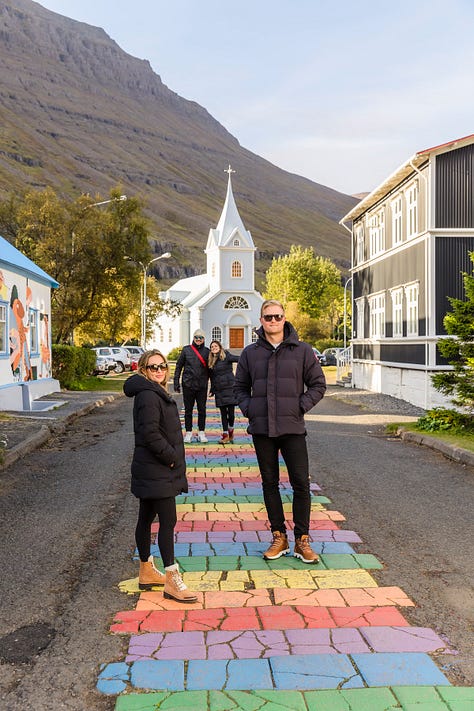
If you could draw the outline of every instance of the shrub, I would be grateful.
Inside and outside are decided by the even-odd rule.
[[[54,345],[52,347],[52,373],[53,377],[59,380],[61,387],[68,389],[72,388],[75,382],[92,373],[94,369],[96,356],[95,352],[88,349],[66,345]]]
[[[175,348],[174,348],[168,353],[167,358],[168,361],[175,361],[178,359],[182,349],[181,347],[177,347]]]
[[[430,432],[441,431],[462,432],[474,432],[474,418],[469,415],[463,414],[455,410],[442,408],[434,408],[418,419],[416,423],[417,429]]]

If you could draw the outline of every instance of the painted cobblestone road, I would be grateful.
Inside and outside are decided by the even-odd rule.
[[[128,653],[122,662],[104,664],[96,686],[105,694],[117,696],[115,711],[197,710],[201,711],[384,711],[395,709],[434,711],[473,711],[474,687],[452,687],[435,660],[453,651],[432,629],[410,626],[402,611],[414,604],[400,588],[379,586],[370,572],[383,567],[373,555],[357,553],[358,533],[341,527],[347,523],[344,515],[334,509],[316,483],[312,483],[311,539],[321,561],[312,567],[289,555],[268,563],[261,556],[271,540],[254,453],[243,419],[237,419],[234,445],[219,445],[219,418],[216,410],[208,408],[209,443],[187,445],[189,494],[179,497],[175,553],[186,583],[199,597],[194,605],[164,599],[160,588],[140,594],[137,579],[119,582],[123,592],[137,597],[136,609],[117,612],[110,632],[129,636]],[[282,487],[284,506],[291,520],[291,492],[283,466]],[[151,549],[160,566],[159,550],[154,544]],[[292,523],[288,521],[290,546],[293,542]]]

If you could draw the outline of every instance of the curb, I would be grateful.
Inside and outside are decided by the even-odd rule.
[[[396,431],[402,440],[415,443],[438,451],[453,461],[467,465],[474,466],[474,453],[464,449],[448,444],[442,440],[431,437],[422,434],[411,432],[401,427]]]
[[[2,462],[0,462],[0,470],[3,470],[10,466],[19,459],[22,458],[47,442],[54,434],[59,434],[65,431],[66,427],[77,418],[90,413],[95,409],[103,406],[108,403],[122,396],[121,392],[107,396],[89,403],[68,415],[63,419],[46,425],[42,425],[39,431],[26,438],[25,441],[6,451]]]

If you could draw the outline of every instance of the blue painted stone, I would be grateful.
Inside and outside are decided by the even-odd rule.
[[[299,655],[280,657],[273,657],[269,659],[275,682],[275,689],[325,689],[348,688],[361,688],[365,685],[354,669],[347,655],[321,654],[323,655]]]
[[[168,660],[164,661],[154,660],[145,660],[132,663],[131,668],[131,683],[135,688],[157,690],[184,690],[184,662],[177,660]]]
[[[351,655],[361,674],[368,686],[391,686],[398,685],[405,686],[410,685],[441,686],[450,685],[450,683],[427,654],[421,653],[378,653],[372,654],[363,653]]]

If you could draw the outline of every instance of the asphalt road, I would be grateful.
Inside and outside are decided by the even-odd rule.
[[[124,659],[127,639],[106,634],[115,612],[134,607],[134,600],[120,593],[116,583],[137,573],[131,557],[137,503],[129,492],[129,462],[132,448],[131,403],[121,398],[73,422],[65,433],[3,472],[0,477],[0,596],[0,707],[7,711],[112,710],[116,701],[94,691],[100,664]],[[387,567],[375,575],[381,585],[399,585],[418,605],[405,613],[411,623],[430,627],[447,636],[459,654],[442,657],[441,664],[453,683],[474,685],[473,620],[473,553],[474,529],[472,513],[474,470],[451,462],[433,451],[384,436],[383,421],[393,419],[393,415],[370,415],[353,406],[338,402],[331,392],[307,418],[313,477],[347,519],[343,527],[357,531],[365,541],[357,550],[374,553]]]

